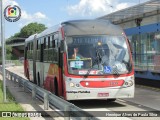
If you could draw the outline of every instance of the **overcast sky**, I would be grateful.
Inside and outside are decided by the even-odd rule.
[[[45,24],[48,28],[59,23],[63,21],[69,20],[80,19],[93,19],[110,13],[115,11],[129,7],[137,4],[145,2],[150,0],[2,0],[6,2],[4,6],[11,5],[17,5],[21,8],[22,14],[20,20],[16,22],[12,23],[5,21],[5,26],[6,26],[5,30],[5,34],[6,38],[7,38],[16,33],[20,31],[21,28],[31,22],[36,22]]]

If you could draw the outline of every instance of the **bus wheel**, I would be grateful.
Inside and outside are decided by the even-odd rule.
[[[113,102],[117,99],[112,98],[114,99],[107,99],[107,102]]]

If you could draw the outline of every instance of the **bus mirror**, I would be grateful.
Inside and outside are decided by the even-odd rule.
[[[62,40],[60,45],[60,49],[61,53],[63,53],[65,49],[65,47],[64,40]]]

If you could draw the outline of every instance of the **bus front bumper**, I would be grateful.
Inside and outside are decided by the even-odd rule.
[[[110,99],[117,98],[115,99],[120,98],[133,98],[134,96],[134,84],[133,86],[124,88],[103,88],[99,89],[101,88],[95,89],[97,88],[91,89],[76,89],[76,88],[71,90],[67,90],[66,92],[66,96],[67,100],[80,100],[95,99]]]

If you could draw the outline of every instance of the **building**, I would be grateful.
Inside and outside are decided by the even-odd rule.
[[[150,1],[125,9],[97,18],[100,19],[106,19],[111,21],[115,24],[122,26],[131,43],[133,51],[133,56],[136,74],[136,77],[141,78],[145,78],[155,80],[160,80],[160,0],[150,0]]]

